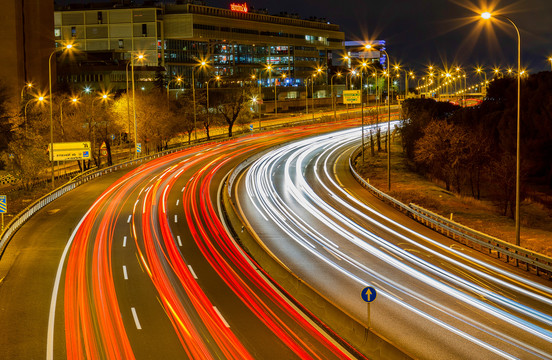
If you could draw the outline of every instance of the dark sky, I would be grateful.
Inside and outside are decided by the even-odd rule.
[[[512,19],[521,31],[522,43],[522,67],[527,67],[531,73],[550,69],[550,64],[546,59],[552,55],[552,0],[470,0],[277,0],[251,0],[247,2],[250,7],[268,9],[269,14],[277,14],[281,12],[297,13],[303,18],[314,16],[327,18],[330,22],[340,25],[348,40],[381,39],[388,41],[387,49],[392,61],[396,60],[415,69],[420,69],[431,63],[441,67],[458,63],[464,67],[485,66],[515,67],[517,63],[517,39],[514,27],[510,24],[499,26],[494,20],[491,27],[482,25],[474,10],[486,4]],[[208,6],[228,8],[230,3],[244,1],[214,0],[205,0]]]
[[[326,18],[331,22],[339,25],[344,32],[347,40],[359,40],[382,39],[387,41],[387,50],[393,62],[398,62],[416,70],[427,67],[430,63],[441,68],[458,64],[466,69],[481,66],[488,68],[499,67],[517,67],[517,37],[513,26],[497,19],[484,26],[476,12],[478,8],[492,9],[512,19],[521,31],[522,59],[522,67],[526,68],[532,73],[551,69],[548,58],[552,56],[552,0],[351,0],[204,0],[206,5],[224,8],[229,8],[230,2],[248,3],[249,7],[260,9],[268,8],[268,14],[277,14],[281,12],[298,13],[301,18],[317,17]],[[103,2],[107,0],[57,0],[58,3],[79,2]]]

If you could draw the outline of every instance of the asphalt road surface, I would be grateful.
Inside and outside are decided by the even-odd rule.
[[[172,358],[285,359],[302,358],[345,359],[360,355],[340,345],[272,286],[257,267],[230,237],[220,222],[217,206],[222,181],[232,168],[253,152],[284,141],[335,127],[331,124],[252,136],[219,144],[206,144],[152,161],[126,173],[113,173],[86,184],[56,200],[30,219],[15,235],[2,258],[2,266],[10,268],[0,286],[0,357],[10,359],[55,359],[70,358],[149,359]]]
[[[359,185],[349,170],[349,156],[359,144],[360,129],[351,129],[307,139],[302,139],[271,151],[255,162],[239,180],[234,194],[250,227],[267,248],[299,277],[378,334],[414,358],[433,359],[545,359],[552,358],[552,290],[548,281],[479,253],[432,231],[380,201]],[[369,309],[359,294],[365,286],[373,286],[379,294]]]

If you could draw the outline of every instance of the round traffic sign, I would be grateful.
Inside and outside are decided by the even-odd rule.
[[[370,303],[374,301],[377,295],[376,289],[374,287],[368,286],[361,291],[361,298],[366,302]]]

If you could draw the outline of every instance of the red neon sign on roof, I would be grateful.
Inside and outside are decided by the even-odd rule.
[[[239,12],[246,13],[248,12],[248,8],[246,3],[241,4],[237,3],[231,3],[230,5],[230,9],[233,11]]]

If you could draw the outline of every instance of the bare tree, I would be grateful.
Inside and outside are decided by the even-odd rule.
[[[216,107],[218,112],[226,122],[228,126],[228,137],[232,136],[233,127],[236,123],[248,123],[251,119],[252,115],[247,106],[250,102],[251,97],[247,88],[230,88],[224,92],[224,96],[220,99],[220,103]]]

